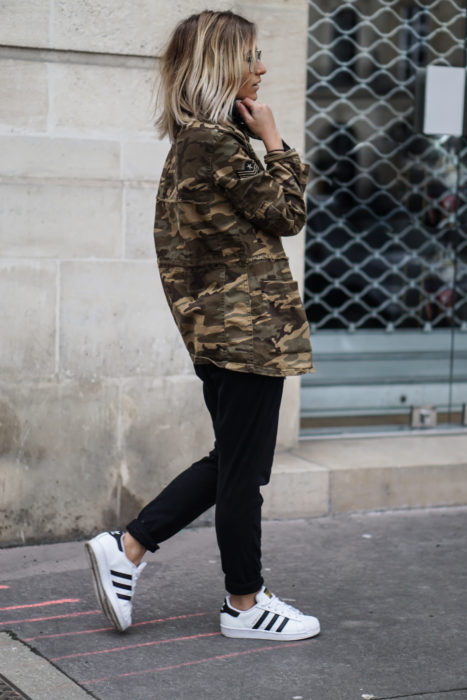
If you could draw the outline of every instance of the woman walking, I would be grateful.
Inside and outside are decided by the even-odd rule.
[[[313,371],[307,319],[280,237],[299,233],[305,221],[304,192],[308,171],[296,152],[282,141],[269,106],[257,102],[257,92],[266,69],[256,46],[256,25],[233,13],[204,11],[181,22],[174,31],[161,62],[162,109],[158,121],[159,133],[170,137],[172,144],[163,171],[158,192],[154,232],[160,275],[169,306],[203,386],[204,399],[212,419],[215,437],[213,450],[174,479],[127,527],[125,532],[104,532],[86,543],[98,599],[105,614],[120,632],[131,624],[132,598],[137,581],[146,563],[141,562],[146,550],[155,552],[161,544],[215,504],[215,525],[227,593],[220,615],[221,632],[226,636],[290,640],[303,639],[320,633],[319,621],[282,602],[265,587],[261,573],[261,485],[268,484],[273,460],[284,377]],[[264,167],[249,143],[249,134],[262,140],[267,151]]]

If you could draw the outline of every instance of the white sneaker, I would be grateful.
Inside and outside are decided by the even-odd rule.
[[[119,631],[123,631],[131,625],[132,619],[132,598],[136,583],[146,563],[140,563],[137,567],[126,557],[122,543],[123,532],[119,531],[101,533],[84,544],[90,561],[93,577],[93,581],[97,599],[105,615]]]
[[[320,631],[320,623],[316,617],[306,615],[278,598],[263,586],[261,590],[256,596],[256,605],[245,611],[239,611],[231,607],[229,595],[227,596],[221,609],[220,618],[221,633],[226,637],[267,639],[288,641],[304,639],[317,635]]]

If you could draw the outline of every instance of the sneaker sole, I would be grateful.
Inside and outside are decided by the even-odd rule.
[[[247,638],[269,640],[293,641],[305,639],[317,636],[320,632],[320,625],[310,631],[299,633],[270,632],[265,630],[255,630],[248,628],[240,629],[226,627],[221,625],[221,632],[224,636],[232,638]]]
[[[105,588],[102,578],[103,573],[99,567],[99,563],[94,550],[94,545],[89,542],[85,542],[85,549],[88,556],[93,577],[93,584],[97,600],[104,614],[119,632],[124,632],[127,628],[120,621],[117,613],[110,598],[107,594]]]

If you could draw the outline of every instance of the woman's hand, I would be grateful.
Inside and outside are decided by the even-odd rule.
[[[236,102],[239,112],[247,127],[263,141],[265,146],[268,151],[277,150],[283,150],[282,140],[276,126],[272,111],[269,106],[263,103],[259,103],[249,98]]]

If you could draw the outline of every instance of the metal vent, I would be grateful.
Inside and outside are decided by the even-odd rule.
[[[465,174],[467,151],[463,138],[427,137],[414,131],[414,112],[417,72],[428,64],[465,66],[466,2],[450,0],[421,1],[381,0],[355,0],[351,2],[309,0],[306,143],[307,159],[313,169],[309,187],[305,280],[305,302],[311,330],[418,329],[429,331],[450,327],[467,329],[467,184]]]
[[[0,700],[16,700],[20,699],[25,700],[31,700],[31,698],[23,693],[6,678],[0,673]]]

